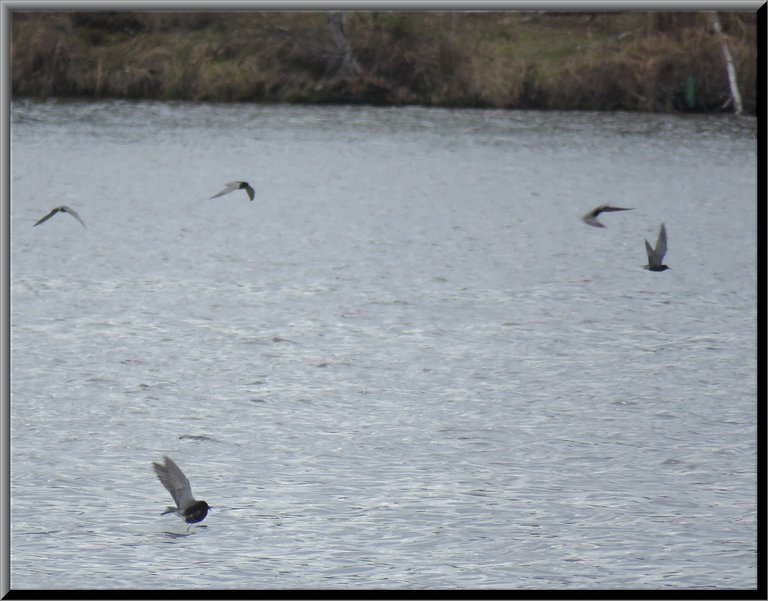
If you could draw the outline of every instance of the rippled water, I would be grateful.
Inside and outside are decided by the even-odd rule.
[[[756,129],[754,119],[621,114],[103,102],[20,102],[12,106],[11,300],[12,588],[752,588],[756,586]],[[189,529],[174,516],[159,516],[170,499],[150,469],[166,453],[190,476],[194,493],[215,507],[205,522]],[[644,237],[654,243],[661,221],[669,230],[668,272],[645,272]],[[603,215],[604,230],[583,225],[579,215],[605,201],[636,210]],[[248,179],[258,194],[252,203],[242,191],[208,201],[226,182]],[[77,209],[88,228],[63,213],[36,228],[31,224],[60,203]]]

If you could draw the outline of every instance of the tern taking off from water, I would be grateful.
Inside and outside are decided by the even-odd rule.
[[[662,222],[660,229],[655,248],[651,247],[647,240],[645,240],[645,245],[648,258],[648,265],[644,267],[645,269],[658,272],[670,269],[667,265],[662,264],[663,259],[667,249],[667,236],[665,226]]]
[[[210,508],[205,501],[193,499],[190,482],[173,460],[165,455],[163,464],[153,462],[153,467],[160,481],[171,495],[177,507],[168,507],[162,514],[174,513],[190,524],[202,521],[206,516]]]

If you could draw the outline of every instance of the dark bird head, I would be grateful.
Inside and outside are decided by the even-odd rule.
[[[204,520],[208,512],[211,508],[205,501],[199,500],[192,504],[184,510],[183,516],[186,522],[192,524]]]

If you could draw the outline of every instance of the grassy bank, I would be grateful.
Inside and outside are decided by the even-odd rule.
[[[352,75],[341,69],[342,57],[324,12],[271,12],[205,13],[176,12],[86,13],[13,13],[11,48],[13,96],[77,96],[225,101],[326,102],[488,107],[656,111],[720,109],[730,96],[720,40],[711,32],[707,13],[565,13],[347,12],[346,33],[359,71]],[[752,13],[718,13],[735,63],[746,113],[754,113],[756,89],[756,15]]]

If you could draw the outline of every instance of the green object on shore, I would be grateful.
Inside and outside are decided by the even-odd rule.
[[[689,75],[686,82],[686,104],[688,109],[693,109],[696,103],[695,100],[695,78],[693,75]]]

